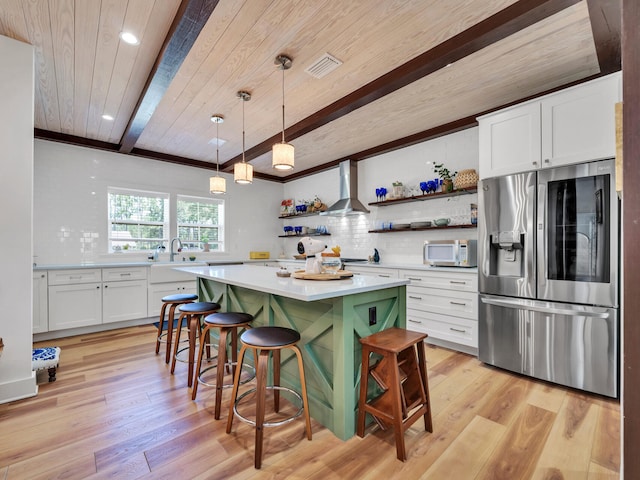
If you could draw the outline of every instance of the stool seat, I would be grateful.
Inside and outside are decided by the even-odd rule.
[[[220,309],[220,305],[218,303],[210,302],[195,302],[191,303],[182,304],[178,309],[180,312],[190,314],[200,314],[212,312]]]
[[[285,347],[297,343],[301,339],[299,332],[285,327],[269,326],[265,327],[258,327],[245,331],[240,338],[242,342],[253,348],[276,348]]]
[[[162,297],[161,301],[166,303],[189,302],[194,301],[198,299],[198,295],[194,294],[173,294]]]
[[[242,325],[253,321],[253,316],[249,314],[241,312],[218,312],[207,316],[204,320],[205,324],[211,325],[213,327],[221,326],[228,327]]]

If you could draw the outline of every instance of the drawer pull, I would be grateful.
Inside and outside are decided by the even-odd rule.
[[[123,276],[131,276],[131,273],[120,273],[121,278]]]
[[[409,280],[416,281],[422,281],[422,279],[421,278],[409,277],[408,278]]]
[[[461,333],[466,333],[466,330],[464,329],[460,329],[452,327],[450,327],[450,330],[453,331]]]
[[[450,301],[450,304],[454,305],[465,306],[466,306],[466,303],[460,302]]]
[[[450,280],[450,282],[448,283],[455,284],[466,285],[466,282],[464,281],[458,281]]]
[[[414,296],[409,295],[409,298],[412,299],[418,300],[422,300],[422,297]]]
[[[379,277],[386,278],[390,278],[390,275],[386,274],[378,274]]]
[[[411,323],[422,324],[422,322],[418,320],[409,319],[407,320]]]
[[[71,280],[78,279],[82,279],[82,276],[80,275],[76,276],[69,276],[70,281]]]

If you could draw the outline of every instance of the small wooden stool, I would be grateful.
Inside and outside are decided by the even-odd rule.
[[[256,388],[244,393],[238,400],[237,396],[242,369],[237,367],[232,391],[226,432],[231,433],[233,418],[237,415],[239,419],[256,427],[255,442],[255,458],[254,463],[256,470],[261,468],[263,437],[263,428],[281,425],[287,423],[300,415],[304,411],[307,439],[311,440],[312,436],[305,377],[301,351],[297,345],[301,337],[297,331],[285,327],[269,326],[264,326],[246,330],[240,337],[242,345],[238,359],[238,365],[242,365],[247,349],[252,349],[254,356],[254,363],[256,367]],[[272,389],[274,393],[274,411],[279,413],[279,390],[285,390],[292,394],[300,400],[302,404],[297,413],[292,416],[277,422],[264,422],[265,413],[266,389]],[[297,357],[301,388],[301,394],[288,388],[280,386],[280,354],[283,349],[292,349]],[[244,396],[256,391],[256,421],[254,422],[242,416],[237,409],[237,405]],[[273,386],[266,386],[269,352],[273,352]]]
[[[32,370],[38,372],[36,371],[47,369],[49,378],[48,379],[49,382],[54,382],[56,379],[57,366],[58,368],[61,349],[58,347],[46,347],[42,348],[36,348],[32,350]]]
[[[157,335],[156,348],[155,352],[157,356],[159,352],[161,342],[166,342],[166,348],[165,363],[169,363],[170,359],[173,333],[173,326],[175,319],[175,311],[177,306],[187,303],[191,303],[197,300],[198,296],[195,294],[174,294],[163,297],[161,300],[163,303],[160,314]],[[163,334],[163,327],[167,306],[170,306],[167,322],[167,331]],[[177,328],[182,328],[182,324],[178,324]]]
[[[253,316],[247,313],[235,312],[219,312],[207,316],[204,320],[204,328],[201,334],[198,358],[195,373],[196,377],[192,392],[192,400],[196,399],[198,384],[201,383],[208,385],[201,377],[208,369],[201,370],[205,347],[207,343],[211,329],[219,328],[220,332],[217,353],[217,365],[209,368],[216,368],[216,381],[215,385],[216,391],[214,417],[216,420],[220,418],[222,391],[223,387],[232,387],[232,383],[224,385],[224,375],[225,367],[230,364],[227,361],[227,342],[228,334],[231,333],[231,366],[232,378],[235,376],[236,368],[242,369],[242,365],[237,365],[238,347],[238,329],[243,328],[248,328],[250,323],[254,320]]]
[[[199,336],[201,329],[201,317],[217,312],[220,308],[219,303],[209,302],[195,302],[183,304],[178,307],[180,314],[178,325],[182,325],[182,321],[186,316],[189,338],[188,347],[180,349],[178,347],[180,340],[181,328],[177,328],[173,351],[173,356],[171,368],[171,374],[174,374],[176,361],[182,361],[188,364],[188,386],[191,387],[193,382],[193,375],[196,344],[196,340]],[[188,349],[188,360],[178,360],[178,354]],[[207,355],[210,356],[209,350]]]
[[[424,419],[425,431],[433,432],[427,374],[423,342],[427,335],[398,328],[390,328],[360,339],[362,350],[361,380],[357,426],[357,435],[363,438],[365,427],[365,414],[369,412],[384,430],[390,424],[394,430],[397,453],[397,458],[405,462],[407,458],[404,440],[404,432],[422,415]],[[384,391],[374,399],[367,402],[368,383],[369,373]],[[374,365],[370,366],[370,353],[380,354],[382,358]]]

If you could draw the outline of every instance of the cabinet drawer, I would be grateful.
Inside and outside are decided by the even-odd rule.
[[[436,289],[409,285],[407,288],[407,308],[421,311],[439,313],[447,315],[453,315],[473,319],[477,319],[478,315],[478,299],[476,293],[453,291],[455,290]]]
[[[63,285],[87,283],[97,282],[101,282],[101,269],[77,269],[73,270],[48,270],[48,285]]]
[[[102,281],[106,282],[126,280],[145,280],[147,277],[147,272],[149,267],[128,267],[124,268],[102,268]]]
[[[462,273],[448,271],[438,272],[414,271],[400,270],[400,278],[411,280],[411,285],[450,290],[463,291],[477,293],[477,272],[460,272]]]
[[[397,269],[395,269],[376,267],[356,267],[352,266],[348,262],[345,266],[345,270],[351,271],[355,274],[370,275],[376,276],[384,278],[399,278]]]
[[[407,312],[407,329],[427,334],[430,338],[443,340],[476,348],[478,347],[478,325],[476,321],[461,318],[438,314],[430,313],[408,309]]]

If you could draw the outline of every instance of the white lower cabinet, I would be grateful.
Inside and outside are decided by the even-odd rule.
[[[48,290],[47,271],[35,271],[33,274],[33,310],[32,314],[33,322],[33,333],[42,333],[48,331]]]
[[[48,271],[48,326],[50,331],[97,325],[147,317],[147,267],[115,267],[102,269],[53,270]]]
[[[162,306],[162,298],[169,295],[178,294],[197,294],[197,282],[195,281],[175,282],[149,284],[148,289],[148,296],[147,311],[149,317],[159,316]]]
[[[408,270],[400,270],[400,278],[410,279],[411,283],[407,287],[407,329],[428,334],[428,341],[445,341],[447,346],[454,348],[461,346],[460,350],[476,352],[478,344],[478,313],[477,272],[444,270],[440,271]]]
[[[398,270],[396,269],[380,267],[358,266],[349,263],[345,265],[345,269],[352,272],[357,275],[371,275],[380,277],[385,278],[398,278]]]
[[[61,285],[49,285],[49,331],[102,324],[102,292],[101,283],[95,282],[87,283]]]
[[[128,281],[116,281],[103,283],[102,300],[102,323],[108,323],[117,322],[147,317],[147,284],[146,280],[132,280]]]

